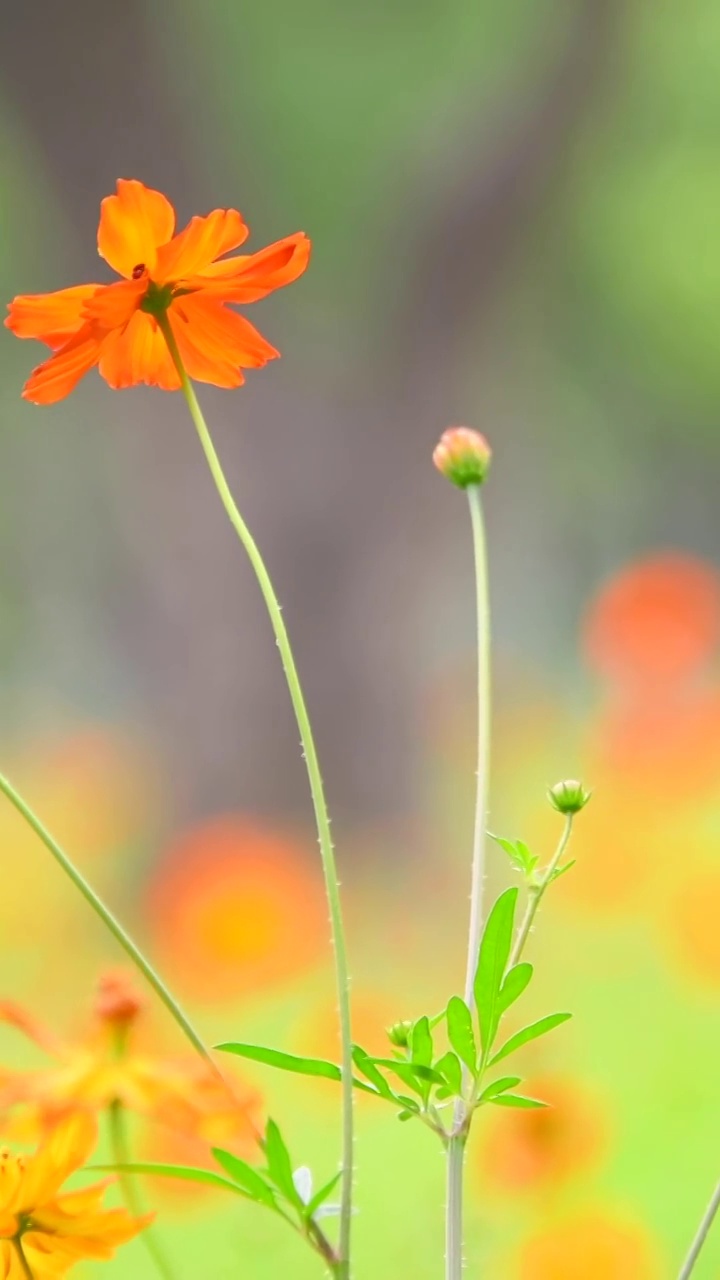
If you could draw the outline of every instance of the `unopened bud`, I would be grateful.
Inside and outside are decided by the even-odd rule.
[[[547,793],[548,799],[553,807],[562,814],[575,814],[585,807],[591,796],[591,792],[586,789],[580,781],[571,779],[559,782],[549,789]]]
[[[492,453],[490,446],[483,435],[468,427],[460,426],[449,428],[443,433],[433,453],[433,461],[438,470],[451,482],[462,489],[466,489],[472,485],[481,485],[486,479],[490,465]]]
[[[409,1037],[413,1025],[412,1021],[400,1021],[387,1029],[387,1034],[390,1041],[393,1045],[399,1048],[407,1048],[409,1043]]]
[[[143,1002],[127,976],[121,972],[113,972],[104,974],[99,980],[95,1006],[96,1013],[104,1021],[118,1027],[126,1027],[135,1020],[142,1008]]]

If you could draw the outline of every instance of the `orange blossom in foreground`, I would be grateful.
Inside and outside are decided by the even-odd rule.
[[[242,245],[250,231],[235,209],[216,209],[205,217],[194,216],[182,232],[175,235],[175,211],[165,196],[136,180],[118,179],[117,193],[102,200],[98,236],[98,254],[124,279],[118,283],[80,285],[47,294],[19,296],[12,301],[5,323],[18,337],[40,339],[55,353],[33,371],[23,390],[23,397],[37,404],[50,404],[68,396],[86,372],[95,367],[114,390],[144,382],[168,390],[180,389],[180,380],[158,321],[167,320],[189,377],[223,387],[238,387],[244,380],[241,369],[261,367],[279,354],[245,318],[228,309],[228,304],[248,304],[295,280],[307,267],[311,243],[303,233],[293,234],[252,255],[223,256]]]
[[[36,1153],[28,1157],[13,1154],[6,1148],[0,1149],[0,1273],[5,1280],[25,1280],[29,1274],[36,1280],[55,1280],[66,1273],[75,1263],[88,1258],[105,1259],[112,1257],[116,1247],[132,1238],[150,1221],[151,1215],[136,1219],[123,1209],[104,1210],[101,1201],[108,1181],[73,1192],[58,1194],[66,1178],[84,1164],[96,1143],[96,1126],[89,1114],[75,1113],[62,1121],[52,1130]]]

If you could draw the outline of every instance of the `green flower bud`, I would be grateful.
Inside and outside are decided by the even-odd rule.
[[[412,1021],[399,1021],[387,1029],[387,1034],[391,1044],[399,1048],[407,1048],[409,1043],[409,1036],[413,1025]]]
[[[553,807],[562,814],[575,814],[585,807],[591,796],[591,792],[586,789],[580,781],[571,779],[559,782],[549,789],[547,793],[548,799]]]

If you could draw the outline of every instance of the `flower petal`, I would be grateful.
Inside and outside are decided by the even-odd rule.
[[[0,1241],[0,1280],[25,1280],[25,1276],[16,1247],[10,1240],[4,1239]]]
[[[147,290],[148,284],[147,277],[136,280],[127,280],[98,288],[93,296],[86,301],[84,308],[85,318],[96,321],[102,328],[109,329],[125,326],[134,314]]]
[[[159,386],[167,391],[180,389],[180,380],[161,331],[153,317],[141,311],[136,311],[125,328],[112,330],[104,339],[99,362],[99,372],[112,388],[121,389],[142,383]]]
[[[158,248],[172,238],[175,225],[175,213],[173,207],[164,195],[136,180],[118,179],[117,193],[102,200],[98,237],[98,253],[121,275],[131,279],[134,268],[142,263],[152,275],[156,262]]]
[[[194,293],[176,300],[170,311],[171,317],[178,310],[187,324],[190,338],[194,346],[208,358],[243,368],[261,368],[270,360],[278,357],[279,353],[245,318],[229,310],[220,299],[198,293]]]
[[[178,304],[171,306],[168,316],[186,372],[190,378],[224,388],[234,388],[243,384],[244,377],[239,368],[226,360],[215,350],[211,353],[202,347],[202,339],[196,327],[191,326],[182,308]]]
[[[19,295],[9,305],[5,324],[17,337],[40,339],[53,348],[61,347],[84,323],[83,308],[86,303],[101,286],[94,284],[86,284],[40,295]]]
[[[242,244],[250,233],[240,213],[233,209],[216,209],[205,217],[194,216],[188,226],[158,253],[154,278],[159,285],[171,280],[177,281],[200,272],[217,258]]]
[[[104,334],[93,323],[87,323],[49,359],[34,369],[22,392],[24,398],[36,404],[52,404],[67,396],[87,372],[97,364]]]
[[[291,283],[305,271],[310,257],[311,243],[304,233],[297,233],[279,241],[252,255],[242,255],[214,263],[195,276],[186,281],[189,287],[207,291],[229,302],[246,303],[257,301],[276,289]]]
[[[85,1163],[97,1140],[97,1125],[89,1113],[75,1112],[60,1121],[43,1142],[36,1153],[28,1159],[15,1199],[15,1209],[19,1212],[31,1212],[37,1210],[53,1198],[69,1174]]]

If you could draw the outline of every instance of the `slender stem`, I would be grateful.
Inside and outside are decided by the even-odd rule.
[[[206,1061],[216,1076],[223,1079],[206,1046],[187,1016],[150,963],[114,915],[105,905],[31,808],[5,776],[0,772],[0,790],[31,827],[47,849],[129,957],[147,980],[194,1048]]]
[[[677,1280],[687,1280],[691,1275],[720,1206],[720,1183],[718,1183],[699,1226],[686,1259]]]
[[[490,617],[486,542],[479,485],[472,485],[467,488],[472,530],[475,577],[477,633],[477,764],[470,903],[470,914],[464,999],[471,1010],[474,1004],[474,984],[482,927],[482,905],[485,869],[485,841],[489,780],[491,705]],[[465,1144],[472,1113],[463,1099],[458,1099],[454,1110],[453,1127],[447,1141],[446,1254],[446,1280],[460,1280],[463,1264],[463,1185]],[[466,1083],[470,1075],[465,1068],[464,1076]]]
[[[446,1259],[445,1274],[446,1280],[461,1280],[463,1267],[463,1176],[465,1145],[466,1139],[465,1135],[450,1136],[447,1145],[447,1183],[446,1206]]]
[[[525,946],[542,899],[566,849],[571,835],[574,817],[573,813],[568,813],[565,818],[565,824],[562,835],[554,854],[543,875],[539,884],[530,890],[526,910],[518,931],[510,960],[510,968],[518,962]]]
[[[33,1273],[23,1249],[21,1237],[19,1235],[15,1237],[14,1241],[23,1273],[27,1280],[34,1280]]]
[[[144,1215],[139,1193],[133,1175],[122,1167],[130,1163],[125,1111],[121,1102],[117,1099],[110,1104],[108,1111],[108,1122],[114,1162],[118,1167],[118,1180],[128,1211],[133,1218],[139,1219]],[[141,1239],[157,1270],[164,1280],[173,1280],[173,1272],[150,1226],[146,1226],[141,1233]]]
[[[350,1014],[350,988],[345,939],[338,880],[328,811],[313,733],[292,650],[278,599],[259,549],[233,498],[192,384],[187,375],[173,334],[166,315],[157,319],[180,377],[182,389],[214,482],[226,513],[249,559],[256,576],[272,625],[297,723],[307,770],[315,817],[329,909],[335,962],[340,1025],[342,1068],[342,1180],[338,1274],[339,1280],[348,1280],[350,1273],[349,1259],[352,1212],[353,1154],[353,1119],[352,1048]]]
[[[490,617],[486,543],[479,485],[470,485],[467,490],[472,526],[476,590],[477,640],[478,661],[477,676],[477,780],[473,846],[469,933],[465,989],[465,1002],[472,1008],[474,1000],[474,983],[482,926],[482,905],[485,869],[485,840],[489,779],[491,692],[490,653]]]

